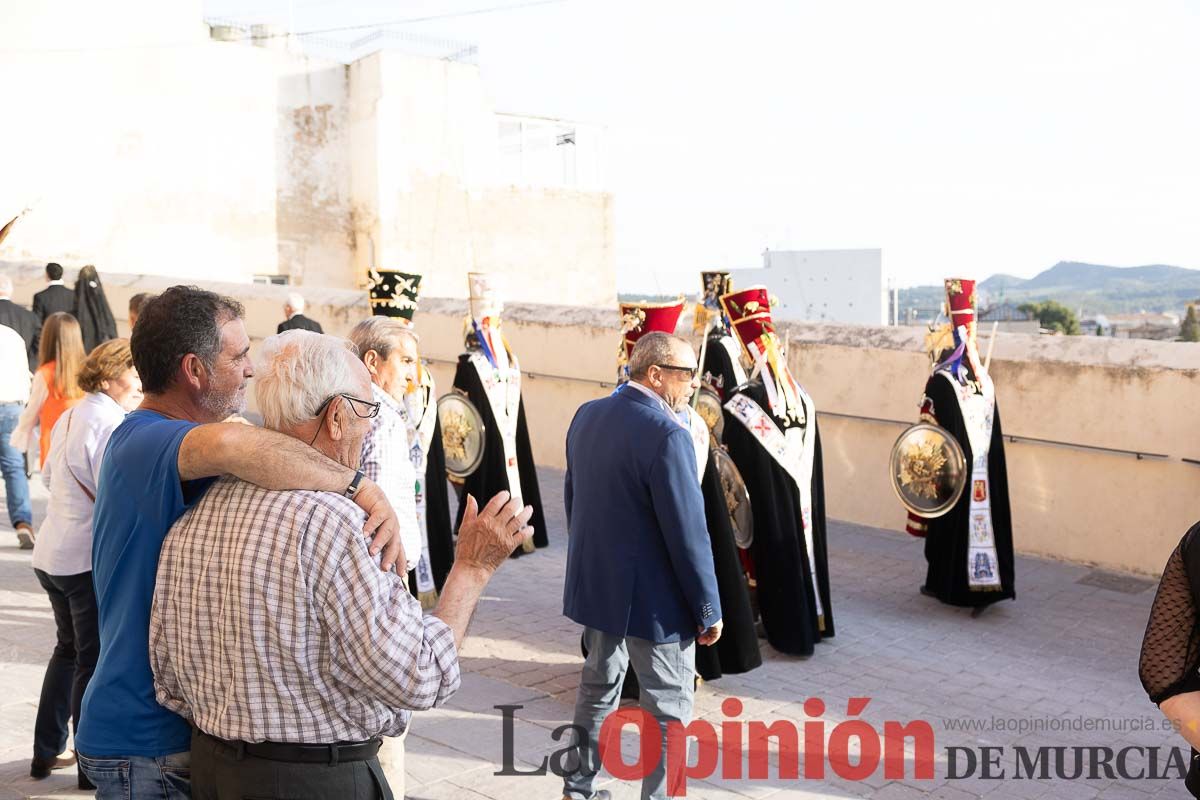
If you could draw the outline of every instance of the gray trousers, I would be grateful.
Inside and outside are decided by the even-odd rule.
[[[593,795],[596,775],[600,768],[598,738],[601,727],[607,716],[618,708],[621,689],[627,669],[632,666],[640,684],[639,705],[658,720],[661,731],[661,756],[658,766],[643,779],[641,797],[645,800],[666,798],[666,750],[665,727],[668,722],[690,723],[693,708],[694,688],[695,640],[658,644],[642,639],[612,635],[586,627],[583,636],[584,645],[588,651],[579,686],[573,723],[587,733],[587,745],[575,738],[577,770],[564,778],[564,795],[574,800],[585,800]]]

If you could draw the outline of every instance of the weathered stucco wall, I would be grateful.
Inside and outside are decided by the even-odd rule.
[[[372,264],[423,274],[423,292],[439,297],[465,297],[468,271],[502,272],[527,301],[606,305],[616,301],[611,195],[602,192],[508,184],[501,180],[499,123],[479,70],[471,65],[411,57],[394,53],[378,53],[351,65],[355,149],[376,154],[374,158],[355,159],[353,184],[356,267],[362,279]]]
[[[381,52],[347,66],[279,49],[210,40],[198,0],[174,4],[121,0],[98,11],[83,0],[48,0],[34,4],[4,4],[0,14],[0,74],[5,75],[6,107],[20,110],[21,123],[0,126],[0,150],[8,155],[0,188],[0,225],[26,207],[33,209],[0,247],[0,259],[60,262],[69,268],[95,263],[101,271],[250,283],[254,275],[288,275],[295,286],[363,288],[369,266],[423,273],[428,293],[465,298],[467,271],[501,271],[533,301],[607,305],[616,298],[611,196],[589,184],[587,191],[510,182],[501,166],[500,123],[478,66]],[[584,125],[590,154],[598,155],[599,128]]]
[[[1006,435],[1167,456],[1152,458],[1020,440],[1006,444],[1017,549],[1022,552],[1147,573],[1158,572],[1180,536],[1200,515],[1200,468],[1181,459],[1200,459],[1200,419],[1192,408],[1200,392],[1200,347],[1181,343],[1000,334],[991,364]],[[892,529],[902,536],[904,513],[891,492],[886,465],[893,441],[914,417],[928,371],[920,329],[786,324],[780,327],[790,343],[790,363],[817,403],[822,429],[829,514],[837,518]],[[504,328],[526,371],[525,400],[537,463],[563,467],[565,431],[578,405],[611,392],[618,338],[615,310],[510,303],[504,314]],[[417,329],[442,393],[449,388],[462,341],[464,301],[425,298],[417,317]],[[205,284],[238,297],[247,305],[249,330],[256,343],[273,332],[282,317],[283,287]],[[342,335],[369,313],[363,292],[316,290],[309,292],[310,312],[329,332]],[[127,299],[134,292],[162,290],[172,280],[132,275],[105,275],[106,288],[123,331]],[[17,284],[16,300],[26,303],[43,284],[40,264],[0,264]],[[691,330],[686,316],[678,330]]]

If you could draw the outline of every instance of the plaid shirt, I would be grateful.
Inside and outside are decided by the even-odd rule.
[[[269,491],[231,477],[223,477],[173,527],[161,551],[150,629],[150,656],[158,702],[211,735],[228,740],[327,743],[400,735],[408,724],[409,710],[427,709],[445,702],[461,684],[453,631],[437,617],[425,617],[400,575],[382,572],[362,533],[365,514],[348,499],[331,493]]]
[[[379,485],[395,510],[401,526],[401,541],[404,548],[407,571],[414,569],[422,551],[421,531],[416,512],[416,476],[411,457],[412,444],[409,438],[407,410],[373,382],[372,393],[375,401],[380,403],[380,411],[371,421],[371,427],[363,442],[360,467],[365,476]]]

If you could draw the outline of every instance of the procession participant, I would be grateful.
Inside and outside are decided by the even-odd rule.
[[[720,304],[720,297],[732,291],[732,282],[728,271],[705,271],[701,273],[703,292],[695,310],[693,332],[702,338],[704,352],[702,364],[702,384],[712,389],[723,402],[738,386],[747,382],[748,375],[742,360],[742,350],[732,332],[729,321]]]
[[[705,681],[714,680],[725,674],[740,674],[761,666],[762,660],[754,625],[754,617],[720,473],[716,465],[714,447],[718,446],[705,421],[695,409],[688,405],[678,414],[681,425],[686,426],[692,437],[719,593],[724,614],[724,630],[720,641],[713,647],[699,648],[696,653],[696,671]],[[628,379],[628,365],[634,346],[643,335],[657,331],[673,335],[684,304],[682,299],[674,303],[620,303],[622,338],[621,359],[622,383]],[[626,683],[636,682],[636,674],[629,672]]]
[[[975,340],[975,280],[947,278],[945,285],[951,320],[948,348],[936,347],[935,366],[926,383],[920,414],[922,420],[943,427],[961,445],[971,480],[953,508],[942,516],[926,520],[909,513],[908,533],[924,537],[928,571],[922,593],[952,605],[980,608],[1003,599],[1014,598],[1012,524],[1002,431],[993,382],[981,362]]]
[[[421,362],[419,355],[419,338],[415,333],[410,337],[394,337],[397,348],[381,355],[367,356],[370,348],[359,342],[360,354],[384,376],[384,389],[404,405],[410,457],[416,475],[415,500],[421,540],[420,554],[416,568],[409,575],[410,588],[426,609],[433,607],[453,563],[454,551],[444,449],[436,405],[436,388],[432,373]],[[385,318],[410,329],[417,304],[421,276],[397,271],[373,270],[369,273],[372,314],[379,318]]]
[[[535,532],[533,538],[524,542],[521,552],[532,552],[535,547],[546,547],[548,541],[535,465],[533,459],[521,390],[521,373],[518,361],[501,330],[502,301],[495,276],[488,273],[469,273],[470,317],[467,321],[466,350],[459,358],[453,384],[454,390],[467,398],[480,413],[484,427],[482,461],[472,473],[461,479],[460,498],[466,493],[479,497],[491,496],[500,491],[509,491],[524,504],[535,508],[530,523]],[[464,505],[460,502],[456,524],[461,521]]]
[[[768,641],[776,650],[795,655],[812,655],[816,641],[835,635],[829,588],[822,455],[814,403],[789,371],[771,316],[767,289],[758,286],[720,296],[721,304],[748,359],[755,365],[757,377],[733,391],[725,403],[724,442],[747,486],[754,519],[754,535],[751,551],[756,577],[759,608]]]

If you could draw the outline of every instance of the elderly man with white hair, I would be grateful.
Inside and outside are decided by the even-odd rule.
[[[284,307],[285,321],[277,325],[277,334],[281,334],[289,330],[305,330],[320,334],[323,333],[323,327],[317,322],[307,317],[303,313],[306,307],[306,302],[303,296],[296,292],[292,292],[287,295]]]
[[[454,566],[436,609],[425,618],[401,575],[381,572],[362,535],[363,511],[342,495],[307,491],[269,491],[232,477],[223,477],[174,525],[162,548],[150,630],[151,658],[158,702],[194,723],[191,755],[192,797],[200,799],[256,797],[319,798],[393,798],[377,757],[381,736],[397,736],[406,729],[411,712],[442,704],[460,686],[458,651],[475,607],[491,575],[532,531],[527,524],[531,513],[500,493],[480,512],[474,498],[468,498]],[[266,426],[302,441],[346,466],[358,469],[364,437],[380,407],[371,397],[371,377],[346,340],[294,330],[265,340],[256,372],[256,398]]]

